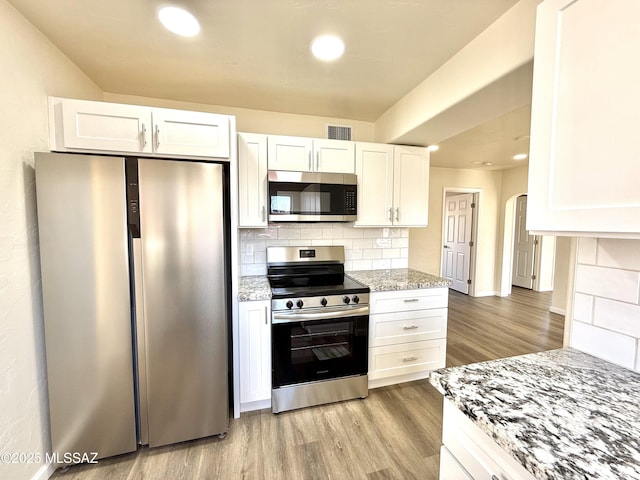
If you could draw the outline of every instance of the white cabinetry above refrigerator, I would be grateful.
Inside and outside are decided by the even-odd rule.
[[[99,153],[99,152],[144,154],[145,156],[228,159],[231,153],[230,116],[218,114],[112,103],[50,97],[50,147],[52,151]]]

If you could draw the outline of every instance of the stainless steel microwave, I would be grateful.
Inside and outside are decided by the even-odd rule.
[[[355,221],[357,217],[357,177],[353,174],[308,172],[280,171],[268,170],[269,221],[274,222],[344,222]]]

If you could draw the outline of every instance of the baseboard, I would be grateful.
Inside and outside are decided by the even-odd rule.
[[[43,465],[36,473],[31,480],[48,480],[52,476],[55,471],[57,467],[53,463],[49,462],[49,463]]]
[[[558,314],[564,316],[566,316],[566,310],[564,309],[559,308],[551,306],[549,309],[550,312]]]
[[[240,406],[240,412],[243,413],[251,411],[264,409],[271,408],[271,398],[267,398],[269,399],[255,401],[251,402],[241,403]]]
[[[495,291],[486,291],[482,292],[477,292],[472,296],[477,297],[498,296],[501,296],[501,292]]]
[[[368,388],[371,389],[397,384],[406,382],[424,379],[428,378],[430,374],[430,371],[424,371],[420,372],[416,372],[408,374],[376,379],[369,379],[368,384]]]

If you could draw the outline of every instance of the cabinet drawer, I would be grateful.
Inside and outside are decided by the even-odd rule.
[[[398,345],[392,345],[373,347],[369,348],[369,380],[432,370],[445,366],[446,339],[439,339],[427,341],[406,343]]]
[[[373,292],[370,297],[370,314],[397,312],[435,308],[446,308],[448,303],[448,287],[409,290],[405,290],[382,292]]]
[[[439,479],[442,480],[474,480],[473,479],[458,462],[457,460],[447,448],[447,447],[442,444],[440,454],[440,464]]]
[[[442,338],[446,337],[447,329],[447,308],[436,308],[438,309],[418,310],[405,312],[377,314],[370,315],[370,322],[369,345],[371,347],[421,341]]]
[[[472,478],[479,479],[518,480],[534,480],[533,476],[520,464],[486,434],[449,401],[445,398],[443,410],[443,442],[446,447],[464,469]]]

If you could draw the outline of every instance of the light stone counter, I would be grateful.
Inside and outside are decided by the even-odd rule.
[[[267,277],[263,275],[260,276],[244,276],[240,277],[238,292],[238,300],[242,302],[247,301],[271,300],[271,289]]]
[[[421,289],[439,287],[448,287],[452,284],[449,280],[433,275],[415,270],[406,268],[399,269],[379,270],[366,270],[345,272],[346,274],[355,280],[365,285],[369,286],[372,292],[381,291],[406,290]]]
[[[576,350],[568,348],[432,371],[430,378],[431,383],[475,424],[529,471],[535,478],[543,480],[604,479],[640,479],[640,374],[612,364]]]

